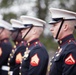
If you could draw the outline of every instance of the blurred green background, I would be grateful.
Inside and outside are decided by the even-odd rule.
[[[71,10],[75,12],[76,12],[76,0],[0,0],[0,16],[1,14],[0,18],[5,20],[9,22],[10,22],[11,17],[12,18],[16,19],[20,19],[18,18],[22,15],[28,15],[32,16],[37,17],[46,21],[47,22],[49,22],[51,19],[51,15],[49,11],[49,8],[52,7],[66,9]],[[43,34],[40,38],[40,39],[46,47],[48,51],[51,50],[55,50],[56,51],[58,45],[51,35],[51,33],[48,29],[48,28],[46,28],[44,33]],[[76,39],[76,31],[74,31],[74,35]],[[48,25],[46,26],[48,27]]]

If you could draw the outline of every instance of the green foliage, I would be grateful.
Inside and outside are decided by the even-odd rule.
[[[75,28],[74,34],[75,40],[76,38],[76,30]]]
[[[60,6],[61,8],[65,8],[66,7],[64,1],[65,0],[60,0]],[[66,0],[66,1],[67,1],[68,0]]]
[[[76,0],[72,0],[72,2],[71,4],[71,0],[59,0],[60,4],[60,6],[58,7],[66,9],[73,11],[76,11]],[[68,4],[69,2],[70,4],[71,5]],[[68,5],[69,5],[69,6],[68,7]]]
[[[37,0],[36,4],[37,10],[38,8],[38,13],[37,14],[38,18],[45,20],[47,14],[48,8],[48,4],[49,0]]]
[[[57,50],[58,45],[57,42],[54,41],[53,37],[45,37],[41,36],[40,39],[40,41],[44,44],[48,51],[49,50]]]
[[[3,7],[5,8],[10,6],[10,4],[11,6],[14,0],[2,0],[0,4],[0,8],[4,8]]]
[[[74,0],[74,4],[72,6],[72,10],[76,12],[76,0]]]
[[[10,22],[11,17],[12,18],[16,19],[17,17],[17,15],[13,13],[10,12],[10,13],[2,15],[4,16],[3,19],[9,22]]]

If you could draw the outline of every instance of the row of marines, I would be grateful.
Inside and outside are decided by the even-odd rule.
[[[0,20],[0,75],[46,75],[47,71],[47,66],[50,66],[49,73],[49,75],[76,75],[76,42],[74,38],[73,33],[75,28],[76,20],[76,13],[71,11],[65,10],[64,9],[50,8],[51,16],[52,14],[52,19],[49,24],[48,24],[44,21],[40,19],[28,16],[20,16],[20,20],[12,19],[10,20],[11,24],[11,25],[7,22],[3,20]],[[50,30],[51,31],[54,38],[58,40],[58,42],[59,46],[57,51],[54,56],[50,62],[50,65],[48,65],[49,57],[48,53],[45,47],[40,41],[39,39],[44,29],[47,25],[50,25],[51,25]],[[11,40],[15,41],[14,42],[14,45],[13,42]]]

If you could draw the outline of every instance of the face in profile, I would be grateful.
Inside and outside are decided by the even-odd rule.
[[[0,34],[3,30],[3,28],[0,28]]]
[[[0,39],[1,41],[2,37],[3,28],[0,28]]]
[[[11,33],[11,37],[14,42],[19,41],[23,40],[22,39],[21,31],[17,30],[15,31],[14,31]]]
[[[24,40],[26,40],[27,41],[30,37],[31,36],[31,32],[29,31],[30,28],[25,28],[25,29],[21,30],[21,33],[22,33],[22,38],[24,38]],[[29,32],[28,32],[29,31]],[[27,34],[27,35],[26,34]],[[26,35],[26,36],[25,36]]]
[[[54,38],[56,38],[57,33],[58,33],[59,28],[61,24],[61,22],[59,22],[54,24],[53,24],[50,29],[51,32]],[[59,39],[59,36],[58,37]]]
[[[6,38],[10,38],[10,33],[11,35],[10,31],[4,28],[0,28],[0,40],[2,40]]]

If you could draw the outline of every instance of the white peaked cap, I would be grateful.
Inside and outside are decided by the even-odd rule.
[[[62,9],[55,8],[51,8],[49,9],[50,11],[53,19],[54,18],[58,18],[69,19],[76,19],[76,13],[74,12]]]
[[[31,24],[33,24],[33,26],[39,26],[43,27],[46,23],[46,22],[40,19],[28,16],[21,16],[20,18],[24,25],[28,24],[26,25]]]
[[[18,20],[14,19],[11,19],[10,21],[12,25],[13,28],[19,28],[17,29],[24,28],[24,26],[22,22]]]
[[[13,30],[12,25],[9,23],[5,21],[0,19],[0,27],[10,30]]]
[[[48,10],[50,10],[52,18],[52,21],[50,21],[50,24],[53,24],[58,22],[58,20],[56,19],[62,20],[62,19],[66,20],[76,20],[76,13],[74,12],[62,9],[55,8],[51,8]],[[61,18],[61,19],[60,19],[60,18]]]

